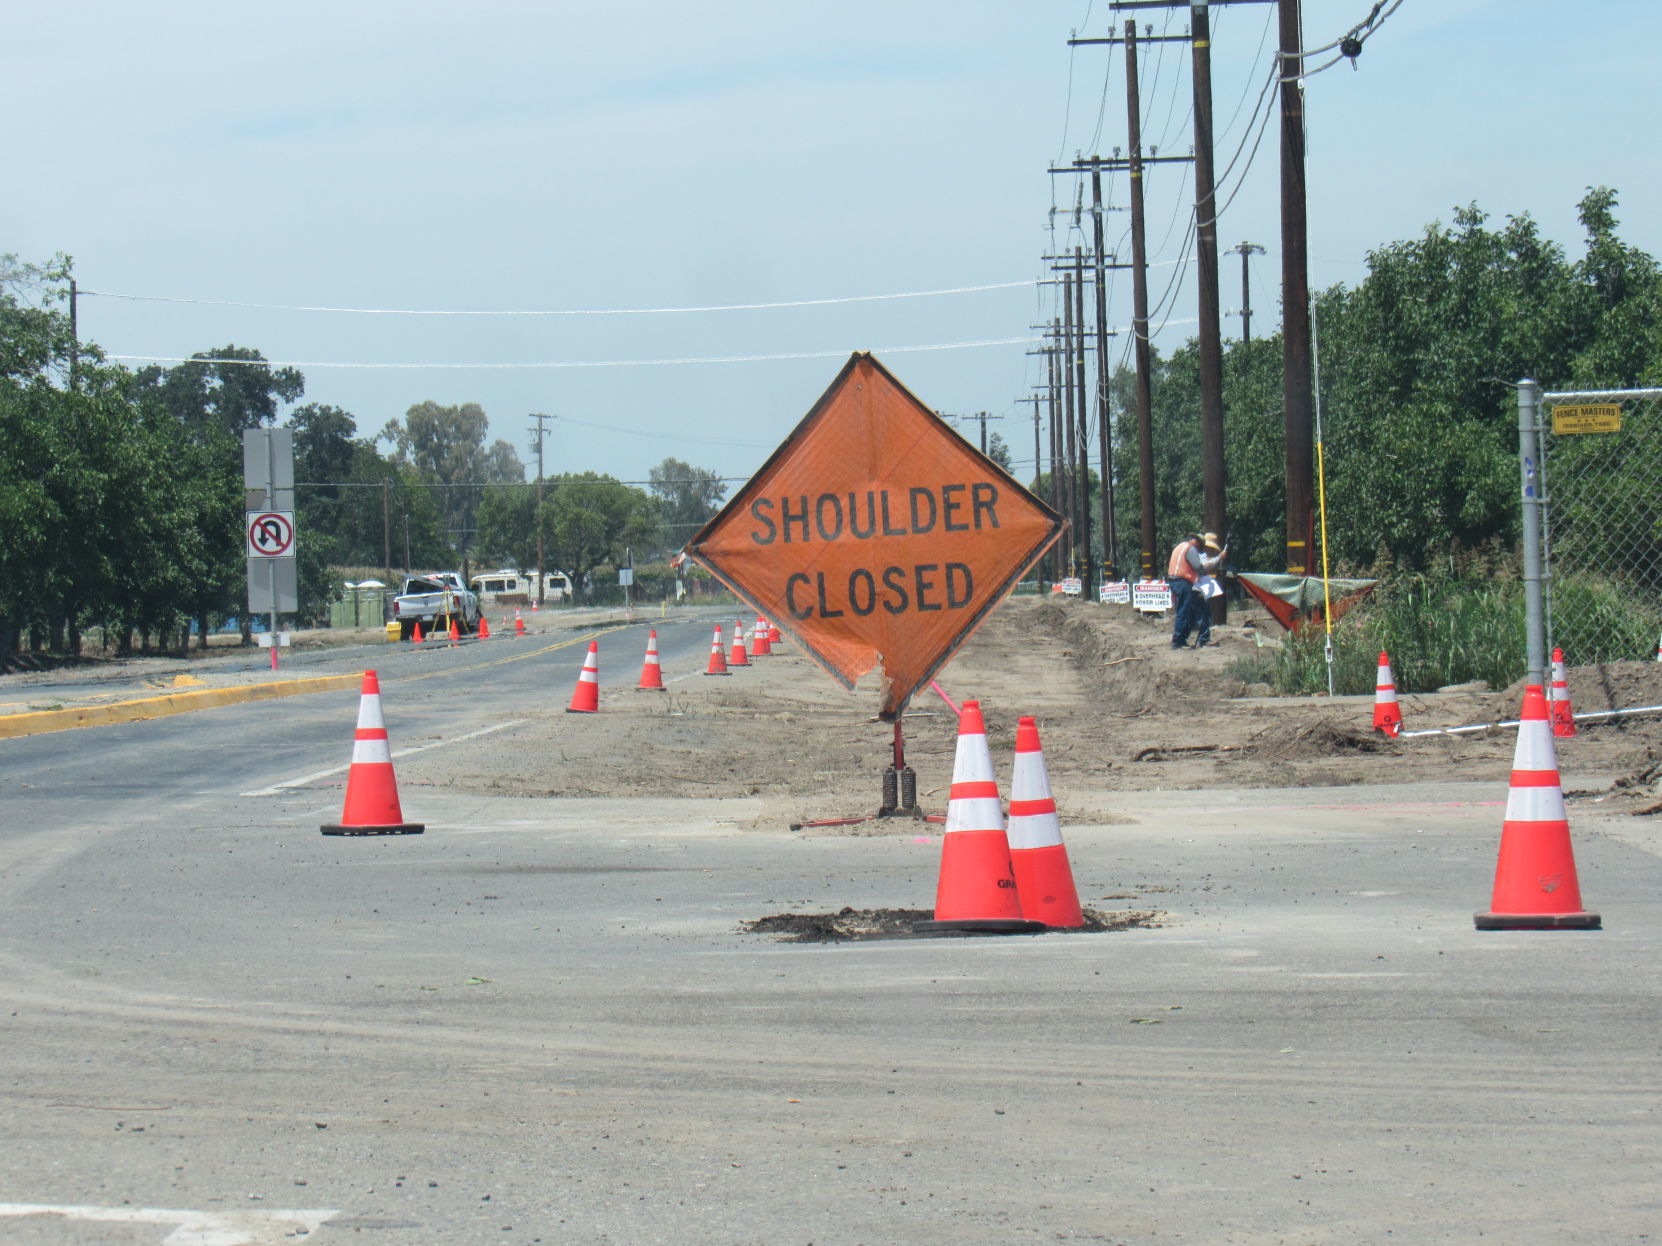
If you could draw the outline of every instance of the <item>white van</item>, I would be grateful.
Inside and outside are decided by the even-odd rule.
[[[469,582],[481,601],[490,603],[527,604],[538,599],[538,573],[506,569],[497,571],[474,574]],[[571,598],[572,583],[568,575],[561,572],[544,573],[545,600],[553,602]]]

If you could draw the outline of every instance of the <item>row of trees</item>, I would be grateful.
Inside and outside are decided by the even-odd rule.
[[[130,370],[108,362],[95,344],[75,342],[63,301],[69,261],[32,264],[0,257],[0,661],[20,647],[78,653],[85,629],[102,627],[123,652],[135,641],[180,648],[227,617],[245,614],[241,433],[280,422],[294,431],[301,615],[316,619],[339,592],[341,567],[386,569],[462,565],[468,561],[531,567],[540,528],[547,564],[579,577],[633,549],[646,558],[680,543],[718,507],[726,486],[711,472],[666,458],[645,491],[590,472],[554,477],[539,491],[507,441],[487,442],[487,414],[476,404],[419,403],[371,437],[361,436],[353,414],[328,404],[304,403],[305,377],[293,368],[271,368],[258,351],[232,345],[204,352],[175,367]]]
[[[1619,237],[1615,191],[1597,187],[1578,204],[1586,239],[1585,255],[1573,261],[1526,216],[1509,217],[1497,229],[1475,205],[1458,210],[1450,224],[1431,224],[1420,237],[1369,252],[1369,276],[1355,287],[1333,286],[1313,298],[1319,353],[1330,549],[1338,569],[1369,573],[1461,563],[1478,550],[1514,547],[1519,523],[1515,380],[1528,376],[1549,390],[1638,387],[1662,382],[1662,266]],[[1233,564],[1249,569],[1280,570],[1285,526],[1281,337],[1229,343],[1224,356],[1225,437]],[[1160,555],[1201,518],[1199,350],[1194,342],[1156,361],[1153,390],[1156,513],[1162,526]],[[1139,506],[1135,420],[1118,423],[1114,463],[1120,566],[1135,569]],[[1117,412],[1134,412],[1134,374],[1122,369],[1114,378],[1112,404]]]

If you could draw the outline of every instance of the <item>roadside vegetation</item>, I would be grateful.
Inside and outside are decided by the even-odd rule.
[[[477,405],[414,401],[404,416],[367,435],[350,411],[305,400],[305,376],[236,344],[205,350],[173,368],[125,369],[70,333],[67,257],[36,263],[0,256],[0,666],[18,649],[74,654],[95,627],[121,651],[136,645],[177,649],[241,612],[244,588],[240,436],[244,429],[283,423],[295,431],[302,623],[323,617],[342,584],[333,567],[448,569],[533,566],[540,536],[545,563],[602,595],[615,591],[617,566],[659,564],[719,508],[728,488],[713,472],[667,457],[637,484],[578,469],[535,484],[507,441],[488,441],[487,414]],[[1515,395],[1506,382],[1528,375],[1548,388],[1626,388],[1662,382],[1662,268],[1619,237],[1615,192],[1597,187],[1580,201],[1584,254],[1573,260],[1523,215],[1494,228],[1476,205],[1369,254],[1366,279],[1315,293],[1333,573],[1381,578],[1374,596],[1342,621],[1345,688],[1366,691],[1379,646],[1391,651],[1401,685],[1410,689],[1481,678],[1502,685],[1521,645],[1520,587],[1503,572],[1518,540]],[[1284,494],[1279,335],[1228,343],[1224,363],[1230,562],[1239,570],[1280,570]],[[1198,351],[1193,343],[1157,360],[1153,377],[1156,496],[1162,555],[1200,516]],[[1655,633],[1659,585],[1619,582],[1593,565],[1559,592],[1583,594],[1623,626]],[[1113,471],[1122,567],[1133,567],[1139,508],[1134,419],[1118,420]],[[1272,684],[1289,691],[1327,682],[1318,637],[1295,637],[1275,656]],[[1114,409],[1132,411],[1133,376],[1123,368],[1114,380]],[[1475,550],[1488,551],[1489,572],[1472,563]],[[1659,548],[1642,565],[1662,566]]]

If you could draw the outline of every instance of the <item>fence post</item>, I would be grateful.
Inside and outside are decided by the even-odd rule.
[[[1540,487],[1538,430],[1539,387],[1532,379],[1524,378],[1517,384],[1519,447],[1522,499],[1523,572],[1526,608],[1527,683],[1543,687],[1546,664],[1543,598],[1543,575],[1540,524]]]

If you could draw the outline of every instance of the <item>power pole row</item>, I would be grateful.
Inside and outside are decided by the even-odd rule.
[[[548,430],[546,422],[556,417],[546,414],[534,413],[529,417],[537,423],[533,434],[537,459],[537,513],[535,522],[536,544],[536,568],[538,580],[537,599],[539,606],[545,603],[545,579],[543,526],[541,520],[544,484],[544,443]]]

